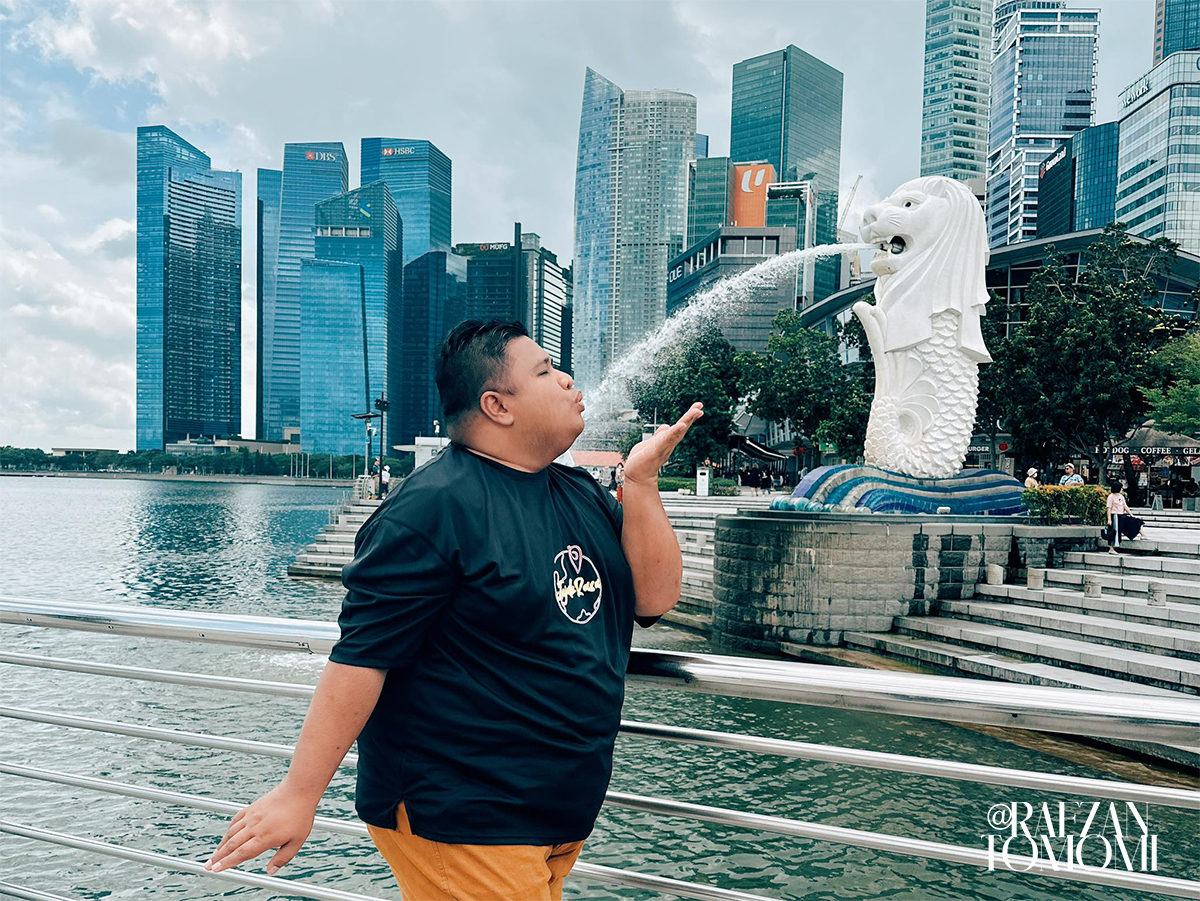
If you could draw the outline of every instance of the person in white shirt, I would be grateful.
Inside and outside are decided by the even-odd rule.
[[[1084,481],[1082,477],[1075,472],[1075,466],[1071,463],[1065,464],[1065,475],[1061,477],[1058,484],[1061,486],[1068,486],[1083,485]]]

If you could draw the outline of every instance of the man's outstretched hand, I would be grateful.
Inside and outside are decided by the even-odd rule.
[[[285,781],[235,815],[224,837],[206,864],[206,869],[216,872],[228,869],[258,856],[265,851],[278,849],[267,865],[267,875],[273,875],[294,857],[311,832],[317,805],[309,797],[290,790]]]
[[[662,425],[649,437],[643,440],[633,447],[629,453],[625,465],[624,473],[626,484],[633,483],[652,485],[657,491],[657,481],[659,470],[667,461],[671,453],[687,433],[688,429],[703,415],[703,404],[696,401],[673,426]]]

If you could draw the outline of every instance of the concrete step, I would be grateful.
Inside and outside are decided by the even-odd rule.
[[[296,576],[313,577],[329,579],[340,579],[342,566],[327,566],[315,564],[297,562],[289,566],[287,570],[288,576]]]
[[[1079,613],[1013,603],[999,603],[969,600],[965,601],[939,601],[942,613],[969,620],[1017,628],[1123,648],[1179,657],[1200,662],[1200,631],[1117,619],[1089,613]]]
[[[1091,641],[948,617],[905,616],[896,618],[895,629],[902,634],[975,646],[1020,656],[1035,661],[1194,694],[1200,694],[1200,662],[1148,652],[1099,644]]]
[[[711,591],[713,586],[713,577],[711,571],[702,571],[684,567],[682,574],[682,583],[685,585],[697,586]]]
[[[976,599],[1006,601],[1070,612],[1092,614],[1114,619],[1200,631],[1200,605],[1180,604],[1169,602],[1163,606],[1150,606],[1144,599],[1104,593],[1098,598],[1087,598],[1082,592],[1062,589],[1033,589],[1016,585],[996,585],[978,584],[976,588]]]
[[[706,616],[680,610],[676,607],[662,616],[664,622],[703,634],[711,634],[712,628],[712,615]]]
[[[1193,540],[1167,540],[1159,538],[1123,541],[1121,545],[1121,551],[1152,555],[1195,558],[1200,557],[1200,542]],[[1189,532],[1180,537],[1186,538]]]
[[[1115,572],[1123,575],[1200,581],[1200,559],[1134,554],[1110,554],[1106,552],[1067,552],[1062,555],[1064,568],[1075,568],[1101,572]]]
[[[1146,596],[1151,578],[1144,576],[1132,576],[1093,570],[1071,569],[1051,569],[1045,571],[1045,583],[1047,587],[1068,587],[1082,590],[1085,575],[1093,575],[1097,577],[1101,588],[1115,594]],[[1200,580],[1161,578],[1154,577],[1153,581],[1161,582],[1165,587],[1168,602],[1200,604]]]
[[[937,640],[886,633],[845,632],[844,638],[846,646],[951,671],[955,674],[1030,685],[1040,685],[1169,697],[1194,697],[1186,693],[1040,662],[1027,661],[989,651],[967,648]],[[1117,745],[1194,768],[1200,766],[1200,746],[1169,746],[1138,742],[1111,741]]]
[[[683,562],[683,566],[685,570],[692,569],[701,572],[711,572],[714,564],[714,557],[711,555],[706,556],[693,554],[690,550],[682,549],[681,554]]]

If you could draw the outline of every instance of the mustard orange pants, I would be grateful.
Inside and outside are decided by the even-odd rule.
[[[583,841],[543,846],[450,844],[427,840],[412,834],[405,808],[402,802],[397,808],[397,828],[393,830],[367,824],[369,834],[389,865],[399,884],[403,901],[561,901],[564,880],[581,852]]]

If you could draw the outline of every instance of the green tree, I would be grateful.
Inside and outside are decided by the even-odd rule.
[[[1149,409],[1147,415],[1154,420],[1159,429],[1191,436],[1200,435],[1200,331],[1193,330],[1168,342],[1153,356],[1152,363],[1157,371],[1155,379],[1157,385],[1143,389]]]
[[[1004,408],[1018,452],[1030,457],[1064,453],[1090,459],[1100,473],[1112,447],[1126,435],[1130,427],[1144,420],[1149,405],[1140,387],[1152,379],[1152,357],[1170,336],[1170,316],[1153,306],[1159,295],[1158,280],[1169,271],[1177,245],[1163,238],[1147,243],[1128,240],[1121,225],[1109,225],[1101,239],[1087,249],[1076,280],[1072,283],[1062,257],[1052,253],[1032,278],[1024,296],[1029,306],[1025,322],[1007,341]]]
[[[861,326],[845,325],[840,337],[864,355],[856,362],[843,365],[837,338],[802,325],[800,312],[785,309],[775,315],[766,353],[745,353],[738,356],[742,389],[750,412],[765,419],[779,422],[790,420],[793,431],[835,443],[843,457],[850,458],[861,454],[874,382],[874,371]]]
[[[722,335],[715,323],[709,322],[693,337],[661,351],[642,376],[631,383],[629,396],[644,421],[656,415],[660,422],[672,423],[696,401],[704,403],[704,416],[691,428],[672,454],[673,462],[689,471],[707,459],[725,456],[732,427],[734,406],[738,399],[738,370],[733,347]]]

